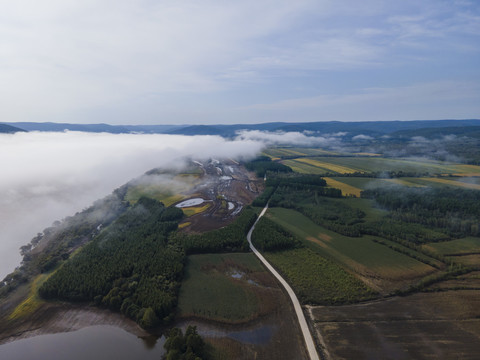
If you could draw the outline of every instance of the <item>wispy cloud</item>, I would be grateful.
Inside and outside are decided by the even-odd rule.
[[[471,101],[480,98],[480,86],[472,82],[456,82],[446,81],[444,82],[425,83],[393,88],[366,88],[355,93],[336,95],[330,94],[304,98],[290,99],[272,103],[251,105],[240,110],[248,110],[253,109],[271,111],[300,111],[304,109],[317,109],[317,115],[319,119],[325,118],[329,119],[348,120],[352,113],[356,114],[355,118],[350,120],[395,120],[404,116],[408,108],[410,119],[455,118],[465,118],[474,117],[480,113],[480,105]],[[375,108],[375,115],[370,111]],[[469,105],[465,106],[465,99]],[[435,110],[430,109],[435,106]]]
[[[281,132],[283,131],[273,132],[253,130],[249,131],[239,131],[236,139],[243,141],[247,140],[250,141],[258,141],[264,143],[266,146],[271,145],[297,145],[304,146],[334,146],[339,145],[341,141],[338,136],[338,134],[331,135],[327,134],[325,135],[307,136],[306,134],[298,132]]]
[[[92,1],[20,0],[3,3],[0,14],[0,104],[2,121],[61,121],[130,123],[141,122],[168,122],[180,118],[184,122],[216,122],[235,107],[282,100],[297,97],[296,89],[303,88],[302,97],[312,97],[319,93],[334,96],[336,88],[341,93],[352,93],[353,86],[363,80],[368,88],[405,86],[414,79],[419,82],[446,80],[448,67],[454,67],[468,57],[478,57],[478,38],[480,34],[480,11],[476,2],[427,0],[419,2],[411,0],[393,3],[376,0],[339,2],[329,0],[220,2],[216,1],[185,1],[174,3],[168,1],[112,2],[108,0]],[[426,79],[416,68],[420,62],[437,66]],[[456,71],[479,74],[472,64]],[[392,69],[387,79],[371,71]],[[208,118],[217,113],[217,119]]]

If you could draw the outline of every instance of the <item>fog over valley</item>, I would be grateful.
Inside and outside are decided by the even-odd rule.
[[[39,232],[54,222],[81,210],[130,180],[155,167],[181,166],[187,158],[204,159],[219,157],[239,159],[253,157],[263,148],[264,143],[258,140],[240,139],[230,141],[217,136],[146,135],[140,134],[122,134],[118,135],[102,133],[96,134],[77,132],[49,133],[32,132],[0,135],[0,164],[2,171],[0,182],[0,279],[15,269],[20,263],[19,247],[27,243]]]

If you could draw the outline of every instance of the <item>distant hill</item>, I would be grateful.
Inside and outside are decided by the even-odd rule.
[[[5,123],[11,126],[17,126],[28,131],[59,132],[66,131],[64,130],[74,131],[93,132],[98,133],[103,132],[116,134],[137,132],[142,133],[165,133],[170,130],[178,128],[180,126],[172,125],[111,125],[102,123],[100,124],[80,124],[62,123],[44,122],[40,123],[32,122],[21,122],[17,123]]]
[[[25,130],[17,127],[5,124],[0,124],[0,133],[10,133],[21,132],[25,132]]]
[[[455,131],[459,134],[467,127],[480,127],[480,119],[469,119],[465,120],[434,120],[400,121],[344,122],[339,121],[294,123],[277,122],[254,124],[236,124],[228,125],[224,124],[210,125],[124,125],[92,124],[46,123],[23,122],[19,123],[5,123],[29,131],[63,131],[67,130],[74,131],[118,133],[141,133],[195,135],[217,135],[225,137],[235,137],[239,130],[253,130],[274,132],[278,131],[289,132],[313,132],[319,134],[329,134],[345,132],[351,137],[362,134],[373,136],[380,136],[388,134],[396,134],[400,136],[420,136],[420,130],[426,134],[431,134],[451,131]]]
[[[405,138],[410,138],[414,136],[420,136],[424,137],[428,139],[439,138],[450,135],[463,136],[467,136],[472,138],[476,138],[480,139],[480,126],[458,126],[454,127],[428,128],[417,129],[411,130],[403,130],[395,132],[391,134],[392,137]]]
[[[389,134],[400,131],[404,131],[428,128],[434,128],[476,126],[480,126],[480,120],[475,120],[433,120],[411,121],[383,121],[361,122],[341,122],[337,121],[323,122],[295,123],[286,123],[278,122],[272,123],[250,124],[218,125],[197,125],[181,127],[174,130],[168,131],[168,133],[190,135],[220,135],[226,137],[234,137],[239,130],[257,130],[262,131],[305,132],[303,131],[317,132],[323,134],[329,134],[342,132],[346,132],[351,136],[362,134],[373,136]]]
[[[73,131],[96,132],[121,133],[127,133],[131,131],[121,126],[114,126],[106,124],[81,124],[59,123],[47,122],[43,123],[27,122],[21,122],[17,123],[6,123],[13,126],[17,126],[28,131],[61,132],[67,130]]]

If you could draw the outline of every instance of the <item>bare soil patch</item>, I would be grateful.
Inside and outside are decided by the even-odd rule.
[[[332,240],[332,237],[327,234],[323,233],[319,233],[318,236],[320,238],[323,240],[328,241]]]
[[[334,359],[474,359],[478,358],[478,345],[480,341],[480,290],[459,290],[428,293],[420,293],[405,297],[398,297],[361,304],[333,307],[314,307],[311,312],[316,327],[323,334],[327,348]]]

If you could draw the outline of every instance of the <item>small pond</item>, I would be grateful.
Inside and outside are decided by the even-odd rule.
[[[182,208],[194,206],[202,204],[202,203],[206,201],[202,198],[192,198],[181,202],[176,205],[174,205],[178,208]]]

